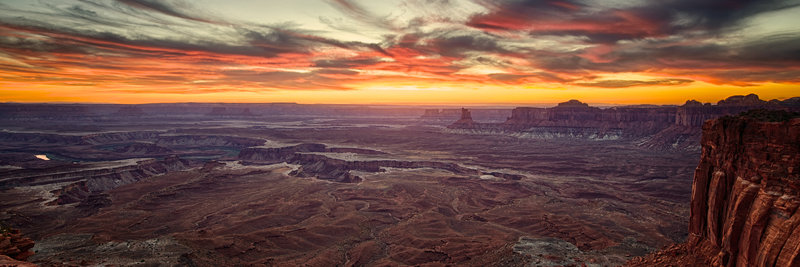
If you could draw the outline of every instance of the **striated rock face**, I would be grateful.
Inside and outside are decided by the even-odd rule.
[[[604,109],[573,103],[569,104],[561,103],[555,108],[517,108],[512,111],[512,116],[502,126],[508,129],[521,130],[533,127],[563,127],[592,128],[604,131],[619,129],[624,130],[629,135],[638,135],[651,134],[674,124],[675,107],[646,108],[632,107],[620,107]]]
[[[703,127],[702,148],[703,153],[694,178],[691,208],[689,248],[706,253],[714,264],[728,266],[797,266],[800,262],[800,216],[797,209],[800,204],[800,118],[777,122],[763,122],[744,116],[737,118],[725,117],[705,123]]]
[[[701,160],[696,170],[693,185],[689,225],[689,237],[684,251],[672,247],[673,256],[663,253],[630,264],[636,266],[646,266],[694,263],[718,266],[800,266],[800,165],[800,114],[782,111],[755,110],[736,117],[724,117],[706,122],[703,127]]]

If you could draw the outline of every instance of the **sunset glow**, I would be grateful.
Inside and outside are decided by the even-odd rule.
[[[463,104],[488,105],[554,103],[575,98],[592,103],[624,104],[631,103],[679,104],[690,98],[710,103],[734,94],[755,93],[766,99],[794,97],[800,90],[800,16],[800,1],[525,1],[439,0],[367,1],[345,0],[315,1],[161,1],[139,0],[44,1],[13,0],[0,2],[0,97],[1,101],[46,102],[50,101],[128,103],[183,102],[274,102],[384,104]]]

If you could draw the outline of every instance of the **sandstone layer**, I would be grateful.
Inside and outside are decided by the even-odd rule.
[[[687,243],[681,247],[668,248],[665,252],[634,261],[631,265],[645,266],[650,265],[701,264],[719,266],[800,266],[800,164],[800,120],[795,113],[754,110],[737,117],[724,117],[706,122],[703,127],[701,160],[696,170],[693,185],[689,225],[689,237]]]

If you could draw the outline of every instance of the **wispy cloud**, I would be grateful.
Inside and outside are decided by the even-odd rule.
[[[660,80],[648,80],[644,81],[638,80],[602,80],[590,82],[580,82],[574,84],[581,86],[595,87],[610,88],[623,88],[637,86],[667,85],[682,85],[694,82],[693,80],[685,79],[662,79]]]

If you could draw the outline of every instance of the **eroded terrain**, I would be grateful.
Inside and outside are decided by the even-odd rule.
[[[424,264],[509,265],[622,264],[628,259],[685,239],[692,177],[699,153],[690,151],[656,151],[640,148],[630,140],[594,140],[575,138],[533,139],[504,135],[461,134],[409,117],[358,117],[322,119],[314,117],[271,117],[175,120],[137,119],[83,122],[3,123],[0,215],[2,220],[37,240],[33,262],[49,264],[117,264],[160,263],[214,265],[226,264],[308,265],[403,265]],[[46,155],[50,161],[38,159],[33,155]]]

